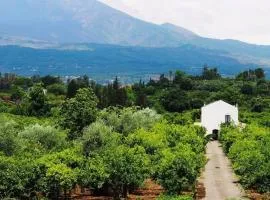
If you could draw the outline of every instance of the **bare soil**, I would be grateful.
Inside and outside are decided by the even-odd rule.
[[[164,190],[161,186],[157,184],[153,181],[149,179],[147,180],[146,180],[143,187],[139,189],[135,190],[135,191],[128,195],[128,199],[131,200],[138,200],[136,199],[145,200],[152,200],[157,199],[157,197],[161,195],[164,191]],[[78,200],[110,200],[114,199],[112,197],[104,196],[93,196],[91,191],[89,190],[85,190],[77,186],[71,193],[71,199]]]

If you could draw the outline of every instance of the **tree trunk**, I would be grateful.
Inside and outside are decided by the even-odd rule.
[[[125,184],[123,187],[123,196],[126,200],[128,196],[128,188]]]

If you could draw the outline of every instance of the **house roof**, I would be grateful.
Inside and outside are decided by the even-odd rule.
[[[215,104],[224,104],[228,106],[237,107],[235,106],[230,104],[222,100],[218,100],[218,101],[213,102],[202,107],[203,108],[208,107]]]

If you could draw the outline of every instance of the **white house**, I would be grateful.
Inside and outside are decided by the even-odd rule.
[[[236,125],[240,124],[239,123],[238,118],[238,107],[236,106],[231,105],[221,100],[214,102],[207,105],[201,108],[201,126],[202,126],[206,128],[207,134],[217,134],[220,129],[220,125],[223,123],[227,123],[229,122],[233,123]]]

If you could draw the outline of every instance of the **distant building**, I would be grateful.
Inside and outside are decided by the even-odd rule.
[[[238,107],[236,106],[231,105],[221,100],[214,102],[204,106],[201,109],[201,126],[205,127],[206,128],[207,134],[213,134],[218,135],[220,129],[220,125],[223,123],[232,123],[236,125],[240,124],[239,123],[238,118]]]

